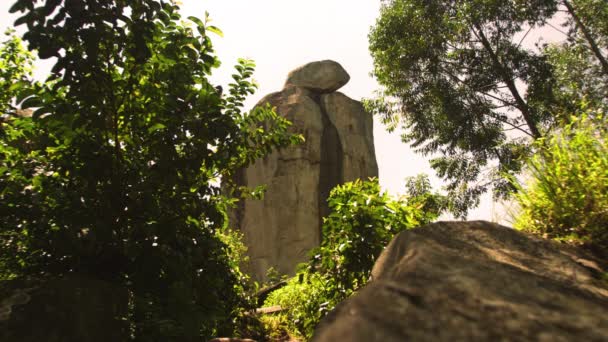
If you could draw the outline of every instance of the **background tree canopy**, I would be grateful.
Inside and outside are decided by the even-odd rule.
[[[380,17],[370,33],[370,48],[375,64],[374,75],[383,87],[381,96],[368,102],[369,109],[381,114],[392,130],[402,118],[403,140],[425,155],[438,155],[430,161],[439,176],[449,181],[448,188],[452,198],[451,209],[457,216],[465,217],[468,209],[478,204],[480,194],[492,189],[497,196],[506,196],[513,188],[508,178],[521,171],[523,159],[531,153],[531,142],[540,138],[555,127],[565,123],[581,102],[597,106],[606,106],[608,72],[605,68],[607,2],[599,0],[558,1],[550,0],[526,2],[515,0],[501,1],[455,0],[451,1],[383,0]],[[542,47],[537,52],[522,44],[529,32],[543,26],[559,12],[564,12],[568,19],[568,39],[563,45]]]
[[[14,37],[0,50],[1,80],[4,121],[0,138],[0,258],[5,278],[52,278],[75,273],[120,285],[128,292],[129,304],[121,318],[125,323],[125,340],[162,341],[188,341],[219,334],[231,334],[238,308],[243,306],[238,268],[234,268],[226,246],[217,235],[225,226],[225,207],[230,202],[220,194],[219,180],[275,148],[296,142],[297,137],[286,134],[288,123],[267,108],[241,113],[243,98],[254,91],[252,62],[241,59],[225,96],[207,80],[218,63],[208,34],[222,31],[193,16],[183,21],[174,2],[149,0],[111,1],[85,0],[50,0],[41,2],[18,0],[10,11],[23,13],[15,24],[28,26],[24,38],[40,58],[57,58],[50,77],[41,85],[27,80],[30,58]],[[35,109],[32,118],[14,116],[13,95],[21,107]],[[264,120],[266,129],[256,128]]]

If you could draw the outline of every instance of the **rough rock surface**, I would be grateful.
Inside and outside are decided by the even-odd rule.
[[[322,96],[320,101],[322,110],[326,113],[331,125],[336,128],[342,150],[342,181],[352,181],[361,177],[361,174],[377,174],[377,168],[373,140],[373,120],[371,115],[365,115],[365,110],[360,102],[351,99],[339,92],[328,94]]]
[[[289,73],[285,84],[285,88],[292,86],[303,87],[319,93],[330,93],[335,91],[342,87],[349,81],[350,77],[343,67],[337,62],[330,60],[325,60],[308,63],[294,70]]]
[[[13,342],[91,342],[122,341],[124,336],[128,335],[129,326],[121,318],[128,309],[129,296],[126,290],[109,283],[86,277],[68,276],[62,278],[39,281],[30,280],[26,281],[20,280],[3,281],[0,285],[0,341]]]
[[[288,86],[281,91],[267,95],[257,105],[271,104],[278,113],[292,122],[291,131],[304,135],[305,143],[276,151],[246,169],[239,171],[235,180],[237,184],[253,187],[266,184],[266,192],[263,200],[244,200],[231,215],[231,224],[243,232],[250,260],[247,271],[257,280],[266,280],[267,271],[271,267],[281,274],[293,274],[298,263],[307,261],[309,251],[320,244],[322,217],[328,213],[326,199],[331,189],[339,184],[361,178],[376,177],[378,173],[373,142],[373,123],[371,115],[365,111],[360,103],[340,93],[323,94],[325,90],[335,88],[347,82],[348,78],[320,91],[293,85],[288,79]],[[307,70],[320,63],[319,72],[327,69],[330,75],[342,69],[335,61],[312,62],[292,72],[289,76],[298,80],[297,84],[317,84],[316,74]],[[304,77],[309,73],[313,74],[312,80]]]
[[[354,296],[342,303],[319,324],[313,342],[339,341],[591,341],[608,341],[608,284],[600,279],[602,273],[607,271],[605,263],[577,249],[532,237],[506,227],[482,221],[469,222],[442,222],[404,232],[395,237],[377,261],[372,272],[372,281]]]

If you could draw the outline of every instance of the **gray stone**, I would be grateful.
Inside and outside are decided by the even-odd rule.
[[[277,94],[272,94],[262,100],[276,107],[276,111],[291,121],[293,131],[302,134],[306,139],[305,143],[273,152],[241,172],[239,183],[253,187],[260,185],[266,185],[264,200],[245,200],[231,222],[233,226],[238,227],[243,233],[249,256],[248,272],[257,280],[265,279],[267,270],[272,267],[282,274],[291,273],[297,263],[305,261],[309,250],[319,245],[320,237],[318,228],[319,210],[317,190],[320,178],[321,148],[321,140],[323,129],[323,120],[320,108],[314,100],[309,97],[305,89],[292,88]]]
[[[605,262],[572,247],[538,239],[506,227],[482,221],[471,222],[442,222],[403,232],[395,237],[378,259],[372,272],[372,280],[358,293],[342,303],[322,320],[312,341],[493,341],[498,340],[523,341],[608,341],[608,290],[605,280],[600,280],[601,274],[607,271]]]
[[[342,150],[342,182],[351,181],[359,178],[363,175],[377,175],[378,171],[378,167],[376,162],[373,138],[373,120],[372,116],[366,113],[364,108],[360,102],[349,98],[341,93],[337,92],[323,95],[320,100],[322,109],[326,113],[331,125],[335,127],[339,136],[340,143]]]
[[[285,87],[296,86],[306,88],[318,93],[330,93],[337,90],[343,86],[349,81],[350,77],[348,74],[340,64],[331,60],[325,60],[308,63],[290,72],[285,83]]]
[[[237,209],[230,213],[231,225],[243,232],[245,243],[248,248],[249,264],[244,267],[255,280],[264,281],[269,268],[274,268],[281,274],[293,275],[298,263],[307,261],[309,251],[320,244],[322,218],[328,214],[327,197],[332,188],[347,181],[376,177],[378,172],[373,143],[373,117],[364,110],[361,104],[340,93],[320,94],[311,87],[296,86],[292,84],[280,91],[265,96],[257,105],[271,104],[279,114],[292,122],[291,131],[303,135],[306,140],[303,144],[275,151],[247,168],[238,172],[235,180],[237,184],[252,187],[266,184],[266,192],[263,200],[243,200]],[[335,73],[331,67],[335,62],[323,61],[320,67]],[[315,62],[301,68],[305,71],[315,66]],[[336,70],[344,70],[337,64]]]

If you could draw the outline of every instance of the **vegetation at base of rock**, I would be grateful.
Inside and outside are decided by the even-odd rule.
[[[381,192],[377,179],[350,182],[338,186],[331,191],[328,201],[330,213],[323,221],[323,238],[321,246],[311,252],[312,257],[309,263],[301,265],[301,270],[295,277],[291,278],[286,286],[271,293],[265,302],[265,306],[279,305],[285,310],[268,319],[275,324],[277,320],[285,324],[284,329],[294,335],[310,338],[317,324],[325,314],[364,285],[370,277],[372,267],[377,257],[397,233],[426,224],[436,219],[445,208],[446,198],[433,192],[426,176],[411,177],[407,182],[407,195],[394,199],[385,192]]]
[[[374,62],[374,75],[382,87],[379,97],[367,101],[368,108],[380,115],[390,131],[400,125],[403,129],[402,139],[423,155],[433,156],[430,162],[438,176],[449,182],[447,187],[450,193],[450,210],[457,216],[465,218],[469,209],[478,205],[480,195],[489,190],[502,199],[514,191],[509,178],[521,173],[526,158],[534,153],[534,141],[566,123],[575,101],[585,98],[605,107],[608,94],[608,66],[606,54],[608,39],[605,22],[608,11],[608,2],[600,0],[547,0],[528,2],[509,0],[476,1],[472,0],[384,0],[382,4],[380,16],[370,33],[370,49]],[[523,43],[530,32],[546,25],[559,12],[566,20],[566,26],[560,34],[567,40],[557,46],[540,46],[533,50]]]
[[[323,221],[321,246],[312,251],[311,271],[323,274],[335,281],[337,291],[345,298],[367,281],[376,258],[396,234],[406,229],[417,227],[435,220],[444,208],[445,198],[439,194],[433,193],[426,175],[407,180],[407,195],[393,200],[387,192],[381,192],[378,180],[347,182],[333,189],[327,201],[331,212]]]
[[[283,311],[269,315],[262,316],[261,319],[265,326],[270,336],[291,336],[307,340],[311,337],[317,324],[325,314],[339,303],[339,298],[335,295],[335,282],[330,278],[319,273],[309,273],[303,272],[288,280],[287,285],[271,293],[265,302],[263,306],[271,306],[280,305]]]
[[[47,1],[40,4],[26,0],[15,1],[10,12],[22,12],[15,25],[28,24],[24,38],[41,58],[57,58],[50,76],[43,84],[29,80],[28,68],[29,55],[12,40],[2,50],[0,65],[10,65],[2,69],[0,86],[11,85],[0,107],[5,118],[0,133],[0,257],[4,277],[51,279],[72,275],[102,280],[125,290],[125,309],[118,318],[124,323],[124,340],[153,341],[191,341],[218,335],[232,335],[242,309],[248,305],[237,266],[239,250],[229,251],[236,239],[223,233],[229,201],[221,195],[217,181],[280,146],[285,146],[300,140],[286,133],[289,123],[265,107],[244,114],[241,109],[245,97],[254,92],[252,61],[240,60],[229,88],[223,95],[208,79],[213,69],[220,66],[208,33],[221,31],[208,24],[208,17],[182,19],[174,2],[150,0],[111,1]],[[19,117],[12,101],[14,96],[19,107],[34,109],[33,117]],[[266,129],[256,128],[264,120]]]
[[[516,196],[520,209],[515,221],[515,228],[569,243],[587,245],[608,256],[608,128],[605,124],[605,116],[596,113],[572,118],[570,123],[558,132],[537,142],[539,152],[528,161],[530,173],[527,185],[518,184],[520,191]]]

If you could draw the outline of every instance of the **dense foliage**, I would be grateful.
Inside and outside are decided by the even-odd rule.
[[[328,276],[334,280],[338,291],[343,298],[362,286],[369,278],[374,262],[380,253],[396,234],[406,229],[420,226],[431,222],[436,219],[443,208],[444,197],[431,193],[430,185],[425,175],[408,180],[408,195],[402,198],[393,199],[385,192],[381,192],[377,179],[365,182],[359,180],[338,186],[332,190],[328,199],[330,214],[323,220],[322,233],[323,238],[320,247],[312,251],[313,257],[311,266],[314,271]]]
[[[2,112],[10,117],[3,123],[0,138],[0,257],[7,277],[53,278],[68,274],[79,274],[120,285],[128,292],[129,308],[120,319],[125,321],[125,340],[156,341],[181,341],[198,340],[218,334],[232,334],[233,322],[243,304],[235,259],[226,244],[231,238],[223,233],[227,200],[220,194],[219,177],[229,179],[233,170],[244,166],[278,146],[284,146],[298,139],[285,133],[288,123],[266,107],[242,114],[241,108],[244,97],[254,92],[252,61],[241,60],[226,95],[208,81],[208,76],[218,65],[208,32],[221,33],[217,28],[195,17],[183,20],[173,2],[150,0],[110,1],[85,0],[79,1],[46,0],[41,3],[18,0],[10,10],[22,13],[15,25],[28,25],[24,38],[40,57],[57,59],[45,84],[25,82],[28,58],[13,39],[2,50],[2,82],[3,92],[7,84],[13,93],[2,92]],[[20,107],[35,109],[32,119],[15,116],[10,99],[14,94]],[[255,129],[262,120],[266,129]]]
[[[563,13],[567,13],[565,27],[569,29],[566,41],[560,44],[552,44],[544,47],[542,51],[551,67],[551,80],[554,84],[552,91],[552,96],[544,99],[545,106],[551,108],[552,114],[558,123],[558,127],[568,124],[571,117],[579,117],[584,114],[591,115],[595,112],[605,112],[608,108],[608,63],[605,56],[608,45],[608,3],[602,0],[577,0],[571,1],[563,0],[558,2]],[[595,109],[590,113],[589,108]]]
[[[560,126],[567,124],[573,116],[579,117],[586,113],[594,115],[587,110],[593,108],[599,112],[608,112],[608,76],[602,76],[601,67],[596,63],[589,49],[577,44],[565,45],[549,45],[544,51],[549,62],[553,66],[552,75],[557,85],[554,89],[554,117],[560,122]]]
[[[526,186],[521,186],[521,190],[516,196],[522,211],[516,216],[516,228],[566,242],[586,245],[608,256],[608,127],[604,124],[601,116],[597,114],[590,117],[572,118],[572,122],[566,126],[559,132],[538,142],[538,154],[529,160],[530,178]]]
[[[607,40],[605,18],[608,11],[608,2],[600,0],[544,0],[540,1],[494,0],[489,1],[467,0],[385,0],[382,5],[381,14],[370,34],[370,48],[375,64],[374,75],[384,88],[377,99],[368,101],[368,108],[381,114],[392,130],[402,121],[403,140],[425,155],[434,155],[431,164],[439,176],[449,181],[451,209],[457,216],[465,217],[468,209],[477,205],[481,194],[489,190],[500,196],[507,196],[513,189],[508,179],[522,170],[523,160],[533,152],[531,143],[568,119],[572,113],[572,100],[585,98],[598,104],[606,104],[608,71],[605,56]],[[558,11],[565,13],[568,23],[567,41],[561,45],[531,49],[523,44],[530,31],[545,25]]]
[[[0,45],[0,114],[10,113],[11,109],[11,105],[14,98],[19,95],[18,93],[24,81],[27,86],[32,75],[32,65],[33,57],[31,53],[24,47],[20,38],[16,36],[14,30],[9,29],[4,34],[9,38]]]
[[[381,192],[377,179],[351,182],[338,186],[332,190],[328,199],[330,214],[324,220],[322,229],[323,239],[320,247],[311,252],[311,260],[298,275],[290,280],[286,286],[272,293],[266,301],[266,306],[279,305],[287,310],[279,318],[287,325],[287,329],[307,338],[311,337],[315,327],[322,317],[340,302],[348,297],[368,281],[374,262],[384,248],[396,234],[404,230],[424,225],[436,219],[445,206],[445,197],[432,192],[427,179],[424,175],[407,180],[408,195],[394,200],[386,193]]]
[[[261,320],[269,337],[277,340],[289,338],[309,340],[312,336],[315,328],[322,318],[343,299],[335,295],[335,285],[333,279],[318,273],[308,273],[304,272],[288,280],[285,286],[271,293],[264,303],[264,306],[272,306],[279,305],[283,310],[277,314],[263,316]]]

